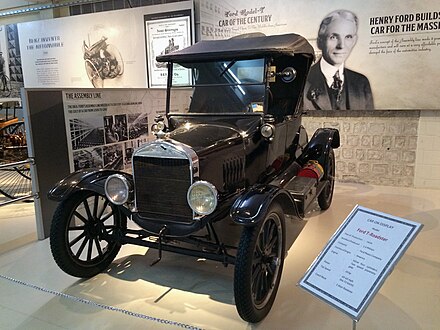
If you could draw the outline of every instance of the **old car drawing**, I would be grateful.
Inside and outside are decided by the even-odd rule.
[[[314,50],[304,38],[295,34],[269,36],[249,36],[224,40],[202,41],[184,49],[158,56],[157,60],[168,65],[166,117],[157,116],[152,129],[157,138],[136,149],[132,156],[132,174],[113,170],[86,169],[71,174],[59,182],[49,193],[49,198],[60,202],[52,220],[50,238],[53,257],[62,270],[76,277],[91,277],[105,270],[112,262],[123,244],[134,244],[158,249],[158,262],[163,250],[221,262],[225,265],[234,265],[234,298],[239,315],[248,322],[259,322],[270,312],[279,286],[285,255],[286,215],[300,221],[315,200],[323,211],[332,203],[335,172],[335,158],[333,149],[339,147],[339,131],[331,128],[320,128],[309,138],[301,123],[303,91],[309,69],[314,59]],[[192,91],[187,113],[170,113],[173,91],[190,87]],[[225,244],[217,229],[231,222],[241,229],[236,245]],[[175,64],[192,71],[193,81],[188,85],[177,84],[172,80]],[[127,229],[127,219],[133,221],[140,229]]]

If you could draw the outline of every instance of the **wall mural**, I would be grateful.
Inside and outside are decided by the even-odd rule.
[[[180,42],[182,47],[189,45],[191,41],[192,30],[193,1],[183,1],[176,3],[141,7],[67,17],[18,24],[25,88],[113,88],[117,87],[138,88],[152,87],[148,84],[147,73],[147,54],[150,50],[146,40],[146,17],[153,18],[164,12],[169,13],[168,17],[160,21],[151,21],[151,26],[166,25],[169,20],[171,25],[178,27],[178,31],[167,31],[166,36]],[[186,13],[185,17],[175,18],[172,13]],[[183,22],[184,26],[179,25],[178,22]]]
[[[70,169],[72,171],[89,168],[100,168],[130,171],[132,152],[142,144],[154,138],[150,131],[150,126],[154,123],[154,119],[157,114],[164,114],[165,108],[165,95],[161,89],[88,89],[66,89],[62,90],[63,103]],[[186,101],[189,97],[189,91],[182,89],[173,95],[173,103],[177,107],[172,111],[179,112],[185,112]]]
[[[439,109],[440,98],[437,92],[439,68],[437,64],[440,53],[440,8],[437,1],[431,0],[404,2],[394,0],[385,2],[377,0],[364,1],[360,0],[310,1],[291,0],[287,3],[281,0],[239,0],[228,2],[217,0],[198,0],[196,9],[199,13],[199,39],[221,39],[252,32],[261,32],[267,35],[273,34],[296,33],[308,39],[315,49],[317,60],[311,71],[305,92],[305,108],[318,110],[343,109],[363,110],[368,109]]]
[[[404,3],[394,0],[385,2],[377,0],[339,0],[324,2],[317,0],[304,1],[292,0],[287,4],[280,0],[239,0],[228,2],[217,0],[196,0],[195,7],[199,39],[222,39],[250,32],[261,32],[267,34],[299,33],[308,39],[316,50],[316,62],[312,69],[305,91],[305,108],[318,110],[343,109],[363,110],[368,109],[438,109],[440,98],[437,92],[439,81],[437,60],[440,56],[440,9],[434,0],[423,0]],[[25,87],[163,87],[163,68],[158,67],[153,58],[156,54],[167,49],[183,48],[189,44],[189,36],[193,35],[185,27],[193,24],[192,19],[168,17],[169,21],[156,19],[155,14],[193,10],[192,0],[163,5],[151,6],[18,24],[18,30]],[[169,25],[177,30],[175,38],[168,32],[162,32],[162,27]]]

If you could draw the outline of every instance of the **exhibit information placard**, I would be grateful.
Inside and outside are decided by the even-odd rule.
[[[347,314],[356,321],[360,318],[397,262],[409,246],[424,225],[418,223],[373,210],[357,205],[341,225],[312,264],[298,284],[302,288]]]

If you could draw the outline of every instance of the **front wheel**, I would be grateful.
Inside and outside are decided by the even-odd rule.
[[[335,176],[335,157],[333,149],[330,149],[328,158],[326,164],[324,175],[324,180],[326,180],[327,184],[318,197],[318,203],[321,209],[321,210],[325,210],[329,208],[332,202],[333,194],[334,190]]]
[[[118,231],[126,228],[126,217],[122,215],[118,208],[112,204],[104,197],[94,192],[88,191],[83,191],[74,194],[59,204],[54,214],[50,232],[50,245],[52,254],[59,267],[65,272],[73,276],[86,278],[91,277],[105,270],[115,258],[120,249],[121,245],[113,239]]]
[[[255,323],[261,321],[269,312],[273,304],[279,285],[284,261],[285,249],[285,219],[283,209],[277,204],[273,204],[263,221],[254,226],[244,227],[241,236],[236,258],[234,280],[234,292],[236,307],[239,314],[245,321]]]

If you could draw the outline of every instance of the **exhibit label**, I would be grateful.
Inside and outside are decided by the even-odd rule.
[[[369,209],[357,205],[339,228],[313,263],[298,284],[304,289],[350,316],[353,320],[359,320],[371,301],[393,269],[395,265],[409,246],[424,225],[415,222]]]

